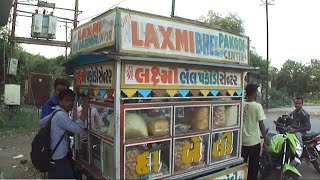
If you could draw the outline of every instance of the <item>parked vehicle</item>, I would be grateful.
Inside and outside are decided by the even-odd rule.
[[[280,123],[276,121],[274,121],[277,131],[280,131],[279,134],[274,135],[270,140],[266,150],[261,157],[260,162],[260,172],[263,176],[275,169],[280,170],[281,174],[281,179],[297,179],[301,177],[301,173],[295,168],[295,163],[301,163],[300,158],[303,152],[303,146],[295,134],[289,133],[287,126]]]
[[[313,165],[316,170],[320,173],[320,137],[320,133],[306,134],[302,136],[302,142],[300,142],[296,135],[288,132],[288,127],[292,122],[292,118],[287,115],[283,115],[277,119],[274,123],[276,125],[276,129],[279,134],[271,135],[268,133],[268,137],[272,136],[270,139],[267,151],[263,153],[260,163],[260,170],[261,174],[266,174],[270,172],[274,168],[281,170],[282,174],[282,179],[298,179],[299,175],[301,177],[300,173],[294,166],[301,164],[302,160]]]

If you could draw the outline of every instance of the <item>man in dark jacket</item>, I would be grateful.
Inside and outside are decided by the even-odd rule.
[[[303,98],[299,97],[296,97],[294,100],[295,109],[291,114],[293,118],[293,121],[291,126],[290,127],[290,131],[294,133],[298,133],[299,132],[303,134],[304,134],[311,129],[310,117],[308,113],[302,108],[303,104]]]
[[[56,79],[54,83],[54,91],[55,89],[54,95],[49,98],[51,99],[49,99],[43,104],[41,114],[41,119],[52,113],[55,109],[58,104],[58,99],[57,97],[59,93],[60,92],[66,89],[69,89],[69,82],[67,80],[63,79]]]

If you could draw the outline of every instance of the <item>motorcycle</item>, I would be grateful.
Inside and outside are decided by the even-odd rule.
[[[297,179],[301,177],[301,173],[297,170],[295,166],[295,162],[300,164],[301,162],[299,158],[302,156],[303,151],[303,147],[296,135],[288,132],[289,130],[287,126],[280,123],[276,121],[274,121],[277,131],[280,131],[281,133],[274,135],[270,140],[267,147],[266,152],[263,153],[260,159],[260,172],[263,176],[269,173],[274,169],[280,170],[281,174],[280,179]]]
[[[309,164],[310,162],[319,173],[320,173],[320,137],[320,133],[316,134],[306,134],[302,136],[302,143],[297,139],[296,135],[288,132],[288,126],[292,124],[292,118],[287,115],[283,115],[277,119],[274,123],[276,125],[276,129],[279,134],[275,135],[272,137],[267,150],[266,155],[261,157],[260,168],[260,173],[264,174],[268,173],[271,169],[277,166],[281,168],[282,166],[283,178],[286,179],[297,179],[301,174],[291,164],[291,167],[287,165],[286,169],[285,166],[284,161],[291,163],[295,161],[297,164],[295,165],[301,164],[301,160],[303,160]],[[279,153],[281,148],[283,148],[283,160],[282,164],[276,159],[282,156]],[[284,153],[289,149],[284,147],[286,147],[289,142],[289,148],[291,151]],[[267,137],[270,137],[269,133]],[[288,172],[288,167],[290,168]]]

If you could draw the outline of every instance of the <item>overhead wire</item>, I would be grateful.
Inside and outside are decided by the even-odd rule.
[[[78,21],[81,21],[89,19],[100,15],[106,12],[105,10],[104,12],[100,13],[87,17],[80,20]],[[120,2],[110,7],[109,7],[107,11],[121,4],[127,0],[124,0]]]

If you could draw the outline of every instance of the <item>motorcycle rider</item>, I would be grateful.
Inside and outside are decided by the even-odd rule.
[[[293,117],[293,121],[291,125],[289,127],[289,132],[295,133],[301,142],[302,142],[302,136],[308,131],[311,129],[310,118],[309,113],[308,115],[307,111],[302,108],[303,104],[303,98],[299,97],[296,97],[294,100],[295,110],[289,115]]]

